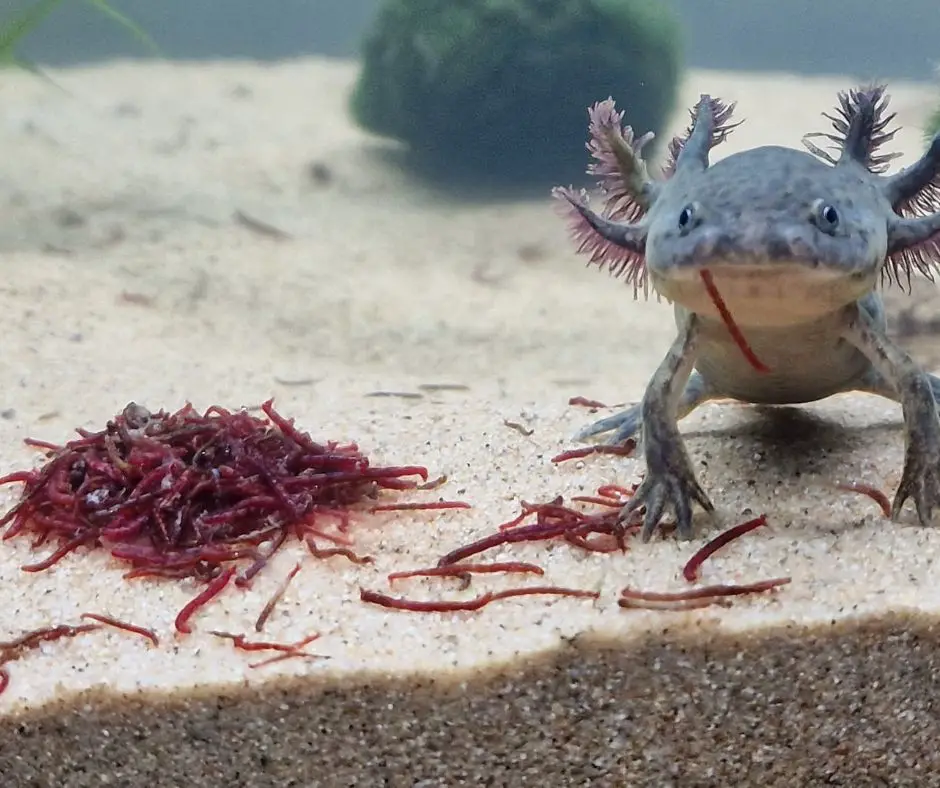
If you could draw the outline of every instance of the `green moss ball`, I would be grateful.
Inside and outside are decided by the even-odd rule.
[[[588,128],[587,107],[612,95],[637,133],[660,132],[674,105],[680,70],[680,37],[677,20],[665,0],[385,0],[365,41],[362,67],[350,101],[355,122],[371,132],[405,143],[423,167],[441,175],[480,176],[499,181],[554,184],[566,180],[580,180],[589,159],[584,147]]]

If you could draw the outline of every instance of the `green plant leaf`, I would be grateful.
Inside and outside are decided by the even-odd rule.
[[[38,0],[31,5],[11,18],[0,23],[0,62],[17,65],[17,59],[13,52],[20,39],[39,26],[54,8],[60,4],[63,0]]]
[[[26,68],[33,73],[42,73],[35,65],[27,64],[13,52],[23,37],[36,29],[57,6],[61,5],[64,0],[37,0],[29,6],[5,20],[0,20],[0,65],[13,65]],[[158,56],[163,54],[154,40],[138,24],[103,0],[85,0],[89,5],[127,30],[145,46]]]
[[[163,54],[156,42],[136,23],[124,14],[111,6],[104,0],[86,0],[86,2],[127,30],[145,46],[155,54],[159,55]]]

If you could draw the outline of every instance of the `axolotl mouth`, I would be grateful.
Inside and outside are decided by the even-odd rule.
[[[876,238],[851,235],[840,237],[823,233],[810,223],[797,223],[787,218],[753,214],[745,209],[733,221],[710,226],[706,223],[677,233],[668,231],[659,237],[653,232],[649,240],[647,263],[652,284],[663,296],[691,311],[706,317],[718,317],[715,305],[701,277],[702,270],[710,272],[714,284],[736,322],[742,326],[782,326],[810,322],[835,312],[867,294],[876,284],[880,274]],[[813,206],[808,213],[826,208]]]
[[[718,309],[701,276],[702,271],[708,271],[728,310],[741,327],[777,327],[811,322],[837,311],[864,296],[874,287],[879,274],[870,270],[848,273],[826,267],[812,267],[796,262],[780,262],[757,258],[752,261],[729,263],[715,260],[695,267],[670,268],[665,274],[650,268],[651,283],[662,296],[690,311],[711,319],[722,319]]]

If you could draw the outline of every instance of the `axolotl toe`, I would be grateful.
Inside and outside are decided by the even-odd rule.
[[[885,172],[893,155],[880,152],[893,135],[883,86],[842,92],[831,132],[803,138],[809,152],[775,145],[748,149],[710,164],[709,152],[733,130],[733,106],[704,95],[691,112],[692,121],[686,133],[672,140],[662,177],[652,178],[641,151],[653,135],[635,137],[610,99],[590,109],[591,172],[599,179],[605,206],[595,212],[585,192],[555,189],[571,217],[579,251],[633,284],[634,296],[653,290],[673,303],[678,334],[637,406],[585,428],[582,439],[608,433],[613,444],[637,437],[647,464],[646,476],[622,513],[625,519],[644,506],[642,538],[650,539],[668,507],[674,511],[678,536],[691,538],[693,504],[713,512],[712,502],[697,480],[676,423],[704,401],[728,397],[751,403],[784,404],[811,402],[844,391],[870,391],[897,401],[902,405],[906,443],[905,464],[891,512],[895,520],[907,499],[913,499],[919,520],[926,525],[940,502],[940,380],[926,372],[888,338],[879,284],[908,280],[915,271],[929,275],[940,265],[940,133],[917,162],[893,175]],[[819,135],[833,143],[832,153],[812,142]]]

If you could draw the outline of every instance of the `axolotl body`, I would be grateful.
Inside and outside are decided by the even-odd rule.
[[[692,122],[685,135],[673,139],[662,178],[652,178],[641,151],[652,135],[636,138],[610,99],[590,109],[592,168],[604,192],[604,210],[594,211],[585,192],[556,189],[572,219],[579,250],[634,284],[634,295],[651,288],[673,303],[678,334],[636,406],[589,426],[580,433],[581,439],[611,433],[611,444],[638,438],[647,465],[646,476],[620,515],[626,520],[644,507],[642,538],[648,540],[671,507],[679,538],[691,538],[694,503],[712,513],[714,506],[697,480],[676,423],[703,402],[721,397],[766,404],[806,403],[847,391],[873,392],[901,403],[907,447],[902,477],[892,505],[893,519],[912,498],[921,524],[927,524],[940,501],[940,379],[925,372],[887,337],[884,309],[877,289],[882,280],[899,281],[918,271],[929,276],[940,263],[940,133],[917,162],[891,176],[884,173],[892,156],[878,151],[893,135],[883,86],[842,93],[831,133],[804,138],[808,151],[776,146],[754,147],[710,164],[708,153],[732,131],[732,106],[705,95],[691,112]],[[835,155],[810,140],[823,135],[835,144]],[[744,338],[736,340],[728,325],[728,313]],[[710,281],[724,303],[726,316],[707,285]]]

